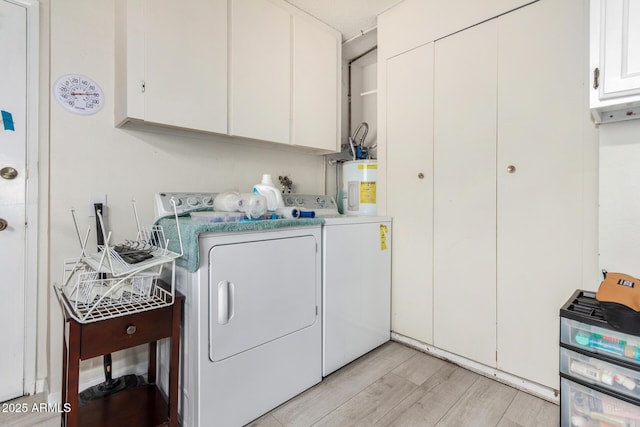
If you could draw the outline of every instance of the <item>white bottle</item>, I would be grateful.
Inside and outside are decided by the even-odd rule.
[[[253,188],[253,192],[257,194],[263,195],[267,200],[267,211],[275,211],[279,208],[284,208],[284,202],[280,190],[274,185],[270,174],[263,174],[261,184],[256,184]]]

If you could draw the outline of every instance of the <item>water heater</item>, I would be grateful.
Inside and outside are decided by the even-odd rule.
[[[347,215],[377,215],[376,184],[377,186],[377,160],[355,160],[343,163],[343,185],[342,192],[343,204],[342,202],[343,213]]]

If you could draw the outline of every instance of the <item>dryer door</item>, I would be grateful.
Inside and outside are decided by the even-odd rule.
[[[316,298],[318,270],[316,259],[316,239],[312,236],[297,237],[214,245],[209,252],[209,359],[214,362],[222,360],[313,325],[317,320],[317,302]]]

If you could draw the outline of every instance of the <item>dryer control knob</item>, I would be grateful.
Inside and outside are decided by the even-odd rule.
[[[187,199],[187,204],[192,207],[199,205],[199,200],[195,197],[190,197],[188,198]]]

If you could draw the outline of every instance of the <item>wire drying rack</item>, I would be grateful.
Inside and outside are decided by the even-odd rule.
[[[72,215],[81,248],[81,256],[64,260],[64,272],[62,285],[54,284],[54,288],[59,299],[73,318],[80,323],[88,323],[166,306],[173,304],[175,293],[175,260],[184,254],[176,206],[172,201],[180,249],[179,253],[168,250],[169,241],[160,225],[140,226],[135,201],[133,201],[133,210],[138,231],[135,239],[111,245],[111,232],[106,232],[101,211],[96,211],[104,244],[98,246],[98,252],[88,254],[86,250],[90,229],[89,227],[83,239],[80,235],[74,209]],[[158,280],[164,269],[170,267],[171,274],[170,283],[166,284]]]

